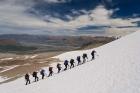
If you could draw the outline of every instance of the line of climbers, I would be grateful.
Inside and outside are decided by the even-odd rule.
[[[65,60],[64,63],[64,67],[65,65],[64,71],[68,69],[68,67],[69,67],[71,68],[69,69],[74,68],[75,65],[73,64],[75,63],[74,59],[69,60],[71,61]],[[83,64],[84,63],[88,60],[88,57],[86,53],[85,52],[82,56],[83,60],[83,63],[82,63],[81,58],[80,56],[77,56],[77,59],[76,59],[78,63],[77,66]],[[37,76],[38,72],[34,71],[32,74],[33,78],[34,76],[34,80],[36,83],[39,79],[38,74]],[[30,80],[30,76],[28,73],[25,75],[26,85],[31,83]],[[48,77],[52,76],[54,72],[53,71],[53,67],[49,67],[48,70],[49,72]],[[56,66],[58,70],[58,72],[56,73],[61,73],[59,72],[63,69],[62,68],[60,63],[59,62]],[[91,61],[95,59],[95,55],[96,51],[94,49],[91,53],[92,58]],[[40,72],[40,73],[42,77],[43,80],[45,76],[45,71],[43,68]],[[69,65],[70,62],[70,66]]]

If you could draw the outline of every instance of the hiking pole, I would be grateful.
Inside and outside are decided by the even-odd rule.
[[[98,56],[99,56],[96,51],[95,55]]]

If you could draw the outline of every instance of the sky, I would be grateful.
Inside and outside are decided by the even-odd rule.
[[[123,35],[134,32],[140,28],[140,0],[0,0],[0,34],[34,34],[39,35],[37,34],[44,35]]]

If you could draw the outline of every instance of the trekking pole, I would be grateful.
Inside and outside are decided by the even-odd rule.
[[[98,56],[100,55],[96,54],[97,57],[100,57]]]

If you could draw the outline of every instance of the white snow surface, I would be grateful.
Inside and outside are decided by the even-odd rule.
[[[36,83],[32,83],[32,84],[26,86],[24,80],[24,78],[21,78],[9,83],[7,83],[0,85],[0,93],[140,93],[140,48],[140,31],[138,31],[134,33],[112,42],[108,44],[102,46],[95,49],[96,50],[98,55],[94,61],[91,61],[79,66],[77,66],[74,68],[66,71],[59,74],[56,74],[51,77],[41,80]],[[88,57],[93,49],[90,50],[76,51],[74,51],[65,53],[55,57],[56,58],[60,58],[61,61],[66,60],[64,59],[76,58],[76,56],[81,55],[84,53],[88,53]]]
[[[0,82],[2,82],[8,79],[9,78],[3,77],[0,76]]]

